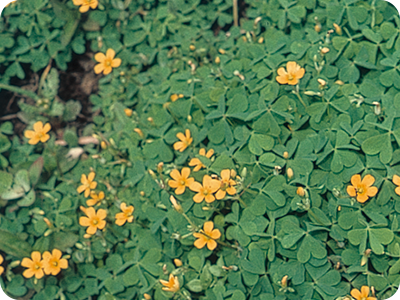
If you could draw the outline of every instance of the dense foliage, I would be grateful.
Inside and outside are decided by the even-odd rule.
[[[4,9],[0,22],[0,99],[17,102],[20,110],[14,118],[0,117],[0,283],[10,297],[39,300],[58,299],[207,299],[214,300],[357,299],[387,299],[395,293],[400,283],[400,62],[399,13],[386,1],[286,0],[207,1],[193,0],[19,0]],[[72,71],[68,66],[84,57],[90,57],[89,72],[99,89],[89,90],[89,102],[61,97],[60,89],[75,89],[59,78]]]

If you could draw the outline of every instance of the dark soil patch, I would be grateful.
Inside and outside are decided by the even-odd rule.
[[[58,100],[64,102],[72,99],[81,103],[82,109],[76,121],[69,124],[78,128],[82,128],[92,121],[92,117],[91,104],[88,97],[93,93],[97,93],[98,89],[98,81],[102,75],[96,75],[93,71],[94,65],[97,63],[92,60],[93,53],[87,53],[82,55],[78,55],[74,54],[70,62],[66,71],[58,70],[60,78],[60,85],[58,93]],[[12,121],[15,135],[23,136],[23,132],[27,125],[19,119],[18,114],[20,110],[18,103],[21,101],[31,105],[35,105],[34,101],[26,97],[3,89],[0,93],[0,123],[7,121]],[[10,85],[20,87],[37,93],[39,79],[43,72],[33,73],[30,69],[28,64],[23,66],[26,76],[23,80],[13,77],[10,81]],[[54,131],[65,127],[66,123],[53,117],[51,122]],[[57,68],[56,64],[53,62],[51,67]]]

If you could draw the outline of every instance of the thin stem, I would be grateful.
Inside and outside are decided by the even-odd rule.
[[[0,89],[4,89],[20,94],[27,96],[35,100],[36,101],[40,99],[40,97],[33,92],[28,90],[23,89],[18,87],[5,84],[0,83]]]
[[[233,12],[234,26],[238,26],[238,0],[233,0]]]
[[[307,108],[307,107],[300,95],[299,91],[298,90],[298,85],[293,92],[297,97],[304,107]]]

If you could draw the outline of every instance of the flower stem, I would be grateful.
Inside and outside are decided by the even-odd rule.
[[[0,83],[0,89],[5,89],[19,94],[24,95],[31,98],[36,101],[40,99],[40,97],[35,93],[31,91],[23,89],[18,87]]]

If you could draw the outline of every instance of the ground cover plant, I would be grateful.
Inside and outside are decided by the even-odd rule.
[[[400,58],[399,13],[386,1],[286,0],[207,1],[193,0],[18,0],[5,8],[0,20],[0,227],[0,283],[6,293],[15,299],[100,299],[207,299],[214,300],[357,299],[387,299],[396,293],[400,283],[400,76],[398,69]]]

